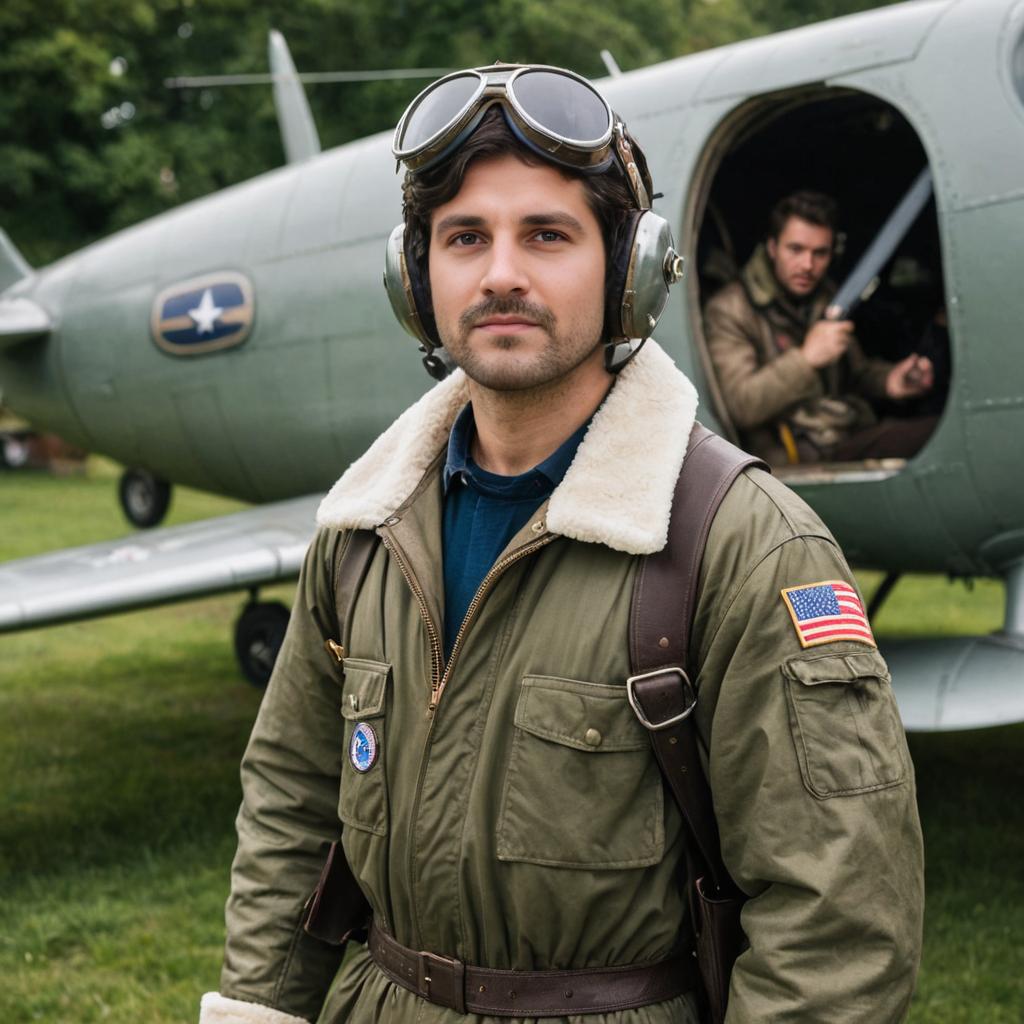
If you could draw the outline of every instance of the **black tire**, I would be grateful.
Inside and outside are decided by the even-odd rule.
[[[171,484],[142,469],[126,469],[122,475],[119,484],[119,498],[122,509],[128,521],[138,528],[151,528],[162,522],[170,505],[171,495]]]
[[[253,685],[261,689],[265,688],[269,680],[287,628],[290,612],[286,606],[278,602],[252,602],[244,607],[236,623],[234,640],[236,656],[243,676]]]

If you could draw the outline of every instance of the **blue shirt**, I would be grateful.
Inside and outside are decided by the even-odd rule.
[[[475,431],[475,423],[471,404],[467,404],[455,421],[449,438],[446,463],[444,468],[443,563],[445,598],[444,631],[445,659],[449,657],[466,612],[482,581],[510,540],[562,480],[589,425],[585,423],[550,456],[532,469],[518,476],[503,476],[489,472],[476,465],[470,455],[470,447]]]

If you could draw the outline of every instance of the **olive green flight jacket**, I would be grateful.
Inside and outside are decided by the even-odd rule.
[[[221,991],[203,997],[202,1024],[421,1022],[456,1024],[465,1018],[389,982],[360,947],[341,965],[341,951],[306,936],[300,922],[329,845],[338,836],[381,925],[405,945],[489,967],[521,970],[572,969],[658,961],[686,941],[690,928],[680,880],[683,824],[661,778],[648,737],[626,702],[627,630],[633,578],[641,557],[665,545],[673,489],[696,410],[696,392],[653,341],[623,371],[593,421],[563,482],[510,543],[483,583],[447,665],[442,662],[441,470],[448,429],[467,396],[461,372],[438,385],[383,434],[325,498],[301,578],[290,625],[245,755]],[[903,1017],[913,989],[922,938],[922,854],[913,775],[884,660],[870,643],[846,640],[802,648],[781,588],[852,578],[835,541],[802,500],[756,469],[741,475],[722,504],[708,540],[694,625],[698,717],[727,867],[747,895],[742,924],[749,941],[732,974],[728,1022],[889,1022]],[[335,612],[336,572],[350,529],[376,527],[382,537],[354,607],[350,648],[341,668],[323,645],[339,636]],[[591,1024],[697,1024],[695,1001],[688,995],[644,1008],[562,1019]],[[348,747],[358,722],[372,727],[378,750],[370,770],[356,771]]]

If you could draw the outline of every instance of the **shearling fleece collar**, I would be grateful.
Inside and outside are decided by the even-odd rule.
[[[692,384],[653,340],[626,366],[594,417],[570,467],[550,499],[546,523],[550,531],[582,542],[599,543],[630,554],[649,554],[664,547],[667,537],[672,497],[696,413],[697,394]],[[343,529],[368,529],[377,527],[410,496],[446,441],[455,418],[468,399],[468,385],[464,374],[458,370],[403,413],[340,478],[321,503],[317,516],[319,526]]]

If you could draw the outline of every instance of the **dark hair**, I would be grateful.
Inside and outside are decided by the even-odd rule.
[[[532,167],[548,162],[523,144],[513,133],[499,107],[495,106],[486,112],[478,127],[454,155],[439,166],[423,172],[407,171],[403,184],[403,210],[406,252],[410,259],[415,260],[421,281],[429,283],[428,258],[432,214],[439,207],[454,198],[460,189],[468,167],[475,160],[494,158],[511,154]],[[610,254],[630,211],[636,209],[636,202],[624,175],[617,163],[605,173],[592,174],[553,164],[567,179],[579,179],[584,183],[589,204],[601,226],[606,255]]]
[[[771,211],[769,237],[777,240],[791,217],[797,217],[810,223],[830,229],[835,237],[838,229],[839,210],[836,201],[825,194],[806,190],[800,190],[779,200]]]

